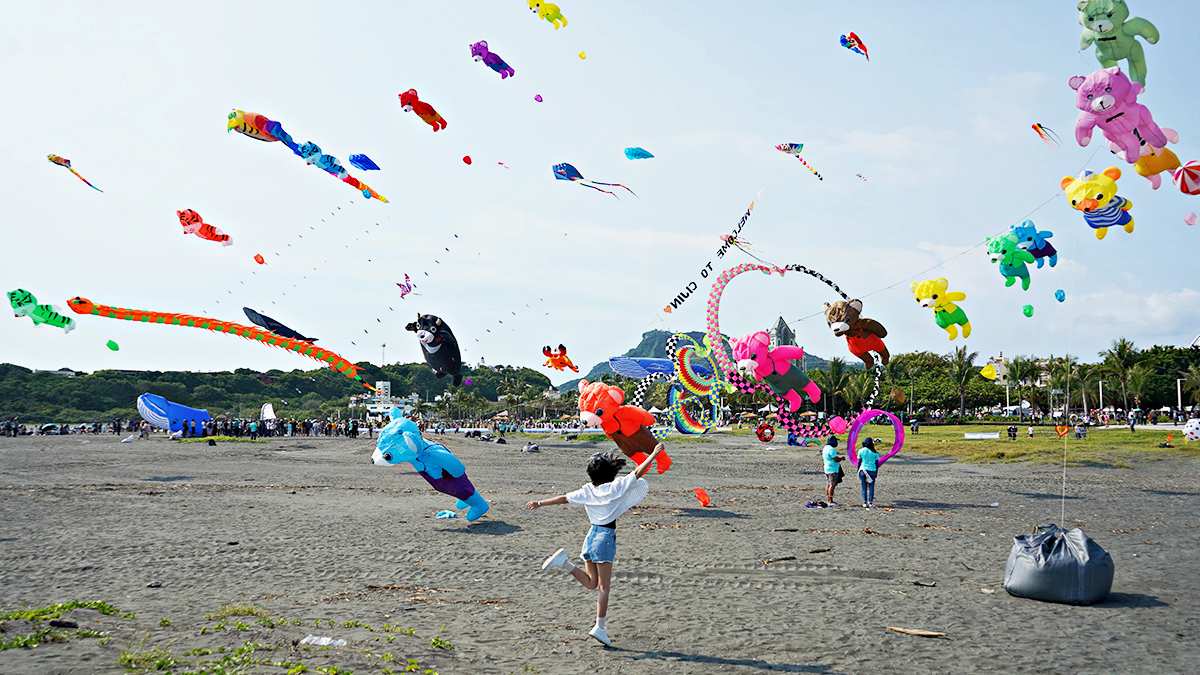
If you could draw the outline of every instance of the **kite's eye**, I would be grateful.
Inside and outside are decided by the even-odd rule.
[[[1078,204],[1079,203],[1075,200],[1072,200],[1071,203],[1074,206]]]
[[[390,452],[386,452],[388,453],[383,453],[382,458],[387,462],[391,462],[392,460],[392,456]]]
[[[1092,94],[1088,94],[1087,96],[1087,100],[1091,100],[1093,99],[1093,95]]]
[[[601,418],[604,414],[604,410],[602,408],[598,408],[595,412],[596,416]]]
[[[1096,195],[1096,199],[1099,200],[1103,199],[1104,197],[1103,193],[1099,193]]]
[[[1111,93],[1111,86],[1106,86],[1105,91],[1107,93]]]
[[[937,299],[938,297],[938,295],[937,294],[933,294],[932,297],[932,299]]]

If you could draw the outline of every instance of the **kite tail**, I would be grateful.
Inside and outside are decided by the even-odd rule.
[[[97,187],[81,175],[75,169],[71,167],[67,167],[69,171],[86,184],[90,187],[98,191],[103,192],[100,188]]]
[[[616,194],[612,192],[595,186],[585,182],[579,182],[580,185],[609,195],[617,198]]]
[[[590,181],[593,183],[598,185],[602,185],[612,187],[618,187],[622,188],[626,190],[631,194],[637,197],[636,193],[635,193],[628,187],[618,183],[608,183],[596,181]]]

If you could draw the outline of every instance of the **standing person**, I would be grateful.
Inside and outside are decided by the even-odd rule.
[[[878,470],[878,462],[880,455],[875,451],[873,438],[867,438],[863,440],[862,446],[858,451],[858,475],[860,482],[861,494],[863,502],[863,507],[869,509],[874,507],[874,498],[875,486]]]
[[[842,480],[844,475],[840,463],[843,458],[837,454],[838,438],[831,434],[822,450],[823,470],[827,480],[825,491],[827,505],[831,507],[836,506],[834,499],[835,488]]]
[[[1028,436],[1030,439],[1034,438],[1034,428],[1031,424],[1027,430]]]
[[[1131,433],[1134,433],[1137,420],[1135,414],[1131,413],[1128,416],[1128,422]]]
[[[258,435],[258,422],[254,420],[251,420],[248,427],[249,435],[251,440],[256,440]]]
[[[587,569],[580,569],[571,563],[565,549],[560,548],[542,563],[542,570],[553,569],[567,571],[588,590],[598,590],[595,626],[587,633],[605,646],[611,646],[612,642],[607,633],[607,615],[613,565],[617,547],[616,520],[629,509],[642,501],[648,492],[649,484],[643,477],[665,446],[659,442],[648,457],[630,473],[619,479],[615,478],[627,462],[625,458],[613,452],[596,453],[591,456],[586,469],[591,482],[572,492],[548,499],[531,501],[525,506],[532,511],[544,506],[571,503],[584,505],[591,526],[585,538],[581,553]]]

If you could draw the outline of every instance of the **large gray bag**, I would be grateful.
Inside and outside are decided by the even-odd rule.
[[[1043,524],[1033,534],[1016,536],[1005,567],[1004,588],[1011,595],[1045,601],[1081,605],[1089,605],[1101,601],[1110,591],[1115,569],[1115,565],[1108,553],[1079,529],[1065,530],[1054,524]]]

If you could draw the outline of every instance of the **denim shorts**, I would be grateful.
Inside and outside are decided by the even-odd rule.
[[[580,555],[586,561],[597,563],[612,563],[615,558],[617,541],[615,529],[592,525],[584,541]]]

